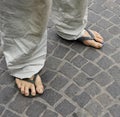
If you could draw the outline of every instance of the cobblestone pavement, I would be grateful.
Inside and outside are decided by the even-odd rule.
[[[90,0],[89,5],[89,18],[88,27],[97,31],[101,33],[105,39],[105,43],[103,48],[99,50],[85,46],[76,41],[68,41],[64,40],[57,36],[54,30],[54,26],[52,22],[49,22],[48,31],[48,51],[47,60],[44,68],[40,73],[43,81],[46,88],[44,94],[39,97],[33,98],[27,98],[22,96],[19,92],[15,86],[13,77],[8,74],[5,62],[4,57],[1,52],[0,67],[0,117],[120,117],[120,0]]]

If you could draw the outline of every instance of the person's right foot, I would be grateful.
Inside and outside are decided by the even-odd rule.
[[[35,97],[36,93],[42,94],[44,90],[44,87],[42,83],[41,79],[39,75],[37,75],[37,77],[35,81],[35,87],[34,84],[31,83],[21,79],[17,78],[15,79],[17,80],[15,80],[18,87],[23,95],[28,96],[30,95],[30,92],[33,97],[34,95]],[[32,80],[33,80],[34,76],[33,76],[29,79]]]

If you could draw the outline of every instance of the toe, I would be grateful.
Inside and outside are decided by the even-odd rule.
[[[21,88],[21,81],[20,80],[16,78],[16,80],[15,80],[18,87],[19,88]]]
[[[26,85],[25,90],[25,96],[28,96],[29,94],[29,89]]]
[[[41,94],[45,91],[44,90],[43,86],[38,86],[37,85],[36,90],[39,94]]]
[[[104,43],[103,37],[97,32],[95,31],[93,31],[93,33],[95,37],[95,39],[97,42]]]
[[[25,92],[25,86],[23,84],[21,87],[21,93],[24,94]]]
[[[30,88],[31,90],[31,95],[34,96],[36,95],[35,85],[34,87],[33,83]]]
[[[94,47],[98,49],[102,47],[103,45],[100,43],[96,42],[93,40],[85,40],[84,43],[86,45]]]
[[[42,81],[39,75],[38,75],[36,79],[35,86],[36,84],[36,91],[40,94],[42,94],[44,90],[44,85],[43,87]]]

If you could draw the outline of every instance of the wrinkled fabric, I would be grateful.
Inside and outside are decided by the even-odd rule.
[[[87,23],[88,9],[87,4],[88,6],[87,0],[53,0],[53,13],[52,17],[53,21],[55,24],[56,30],[58,35],[62,37],[64,39],[71,40],[75,40],[83,35],[84,31],[84,27],[85,28]]]
[[[9,73],[13,76],[16,77],[23,79],[24,78],[29,78],[43,68],[46,59],[47,47],[47,26],[48,18],[50,14],[52,2],[52,0],[1,0],[0,3],[0,28],[2,36],[1,41],[2,46]],[[53,3],[53,16],[54,20],[53,21],[55,24],[57,33],[62,37],[65,39],[71,40],[76,39],[81,36],[83,32],[86,25],[87,19],[87,0],[54,0]]]

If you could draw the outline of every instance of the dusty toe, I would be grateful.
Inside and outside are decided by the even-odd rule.
[[[36,95],[36,92],[34,84],[33,83],[30,87],[31,91],[31,95],[34,96]]]
[[[44,87],[42,83],[42,81],[39,75],[38,74],[35,82],[36,87],[36,91],[40,94],[42,94],[44,91]]]

